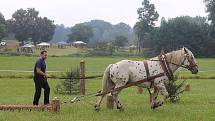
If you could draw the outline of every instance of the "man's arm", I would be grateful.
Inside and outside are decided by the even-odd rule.
[[[47,74],[41,71],[41,68],[36,67],[36,72],[41,75],[46,77],[47,79]]]

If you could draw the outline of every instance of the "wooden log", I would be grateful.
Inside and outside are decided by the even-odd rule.
[[[12,111],[17,110],[21,111],[22,110],[30,110],[28,111],[35,110],[41,111],[48,110],[54,112],[59,112],[60,110],[60,100],[56,98],[54,98],[51,103],[51,105],[45,106],[37,106],[21,105],[0,105],[0,110],[7,110]]]
[[[49,109],[52,107],[50,106],[32,106],[18,105],[0,105],[0,110],[42,110]]]
[[[107,97],[107,108],[109,109],[113,109],[114,107],[114,100],[112,95],[110,94],[108,94]]]
[[[85,78],[84,80],[85,76],[85,61],[82,60],[80,63],[80,78],[83,78],[81,79],[80,80],[80,95],[85,95]]]
[[[190,87],[191,89],[190,85],[191,84],[186,84],[185,87],[185,91],[190,91],[191,90]]]

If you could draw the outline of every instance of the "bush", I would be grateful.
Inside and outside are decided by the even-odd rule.
[[[70,78],[80,78],[80,75],[79,68],[70,68],[72,69],[66,72],[64,77],[66,78],[68,78],[63,80],[58,84],[57,85],[54,92],[57,94],[62,94],[75,95],[79,94],[80,90],[79,89],[80,86],[79,79],[69,79]]]
[[[115,49],[112,43],[104,42],[99,42],[101,43],[97,43],[96,47],[91,51],[88,51],[90,52],[86,55],[89,56],[109,56],[113,55]]]
[[[169,96],[170,102],[174,103],[179,102],[180,98],[180,94],[184,92],[185,88],[184,90],[185,82],[185,80],[182,82],[178,84],[176,82],[178,79],[176,76],[173,80],[169,81],[169,83],[165,85],[167,90],[169,94]]]

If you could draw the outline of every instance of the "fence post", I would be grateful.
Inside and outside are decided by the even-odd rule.
[[[60,110],[60,100],[55,97],[52,101],[51,104],[51,111],[54,112],[59,112]]]
[[[138,94],[142,94],[143,92],[143,88],[139,87],[137,87],[138,89]]]
[[[107,108],[109,109],[113,109],[114,107],[114,100],[112,95],[111,94],[107,94]]]
[[[80,95],[85,95],[85,79],[84,80],[83,78],[85,78],[85,61],[83,59],[80,63],[80,77],[81,79],[82,78],[81,80],[80,78],[80,91]]]

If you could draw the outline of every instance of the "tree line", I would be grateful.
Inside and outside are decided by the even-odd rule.
[[[54,33],[55,28],[54,21],[49,19],[46,17],[40,17],[39,15],[39,11],[37,11],[33,8],[28,8],[27,10],[21,9],[20,9],[16,11],[12,14],[12,18],[8,20],[5,20],[4,16],[1,14],[0,15],[0,40],[4,37],[5,37],[9,34],[14,34],[15,38],[16,39],[24,44],[25,41],[31,41],[35,43],[38,43],[44,41],[46,42],[51,40]]]
[[[206,12],[208,12],[208,18],[204,17],[196,16],[197,17],[183,16],[172,18],[167,20],[164,18],[161,19],[160,27],[155,27],[155,22],[158,20],[159,14],[156,10],[154,4],[151,4],[149,0],[143,0],[142,5],[137,11],[139,17],[137,22],[134,27],[137,43],[137,50],[140,55],[143,53],[144,54],[154,55],[159,54],[161,50],[168,51],[175,50],[184,46],[188,47],[196,56],[201,57],[214,57],[215,55],[215,26],[214,27],[215,19],[215,0],[204,0],[206,7]]]
[[[71,42],[79,40],[87,43],[93,47],[100,43],[111,43],[115,46],[122,47],[126,45],[131,45],[133,44],[137,46],[137,51],[138,55],[154,55],[158,54],[161,50],[168,51],[175,50],[184,46],[188,47],[196,55],[200,57],[214,57],[215,53],[215,23],[215,0],[204,0],[204,1],[208,15],[207,17],[202,17],[198,16],[194,17],[186,16],[181,16],[173,18],[167,20],[163,17],[161,20],[160,26],[155,26],[155,22],[159,19],[159,11],[156,11],[155,5],[150,3],[150,0],[142,0],[142,7],[138,8],[137,12],[138,16],[138,20],[133,28],[128,25],[124,23],[121,23],[114,25],[108,22],[101,20],[93,20],[89,22],[81,23],[77,24],[72,27],[66,27],[63,25],[55,25],[53,20],[51,20],[46,17],[39,17],[39,11],[37,11],[33,8],[28,8],[27,10],[21,9],[14,12],[11,19],[5,20],[3,15],[0,12],[0,41],[10,33],[14,34],[15,38],[16,39],[23,43],[25,41],[31,41],[37,43],[44,41],[52,41],[56,42],[64,40],[65,41]]]

